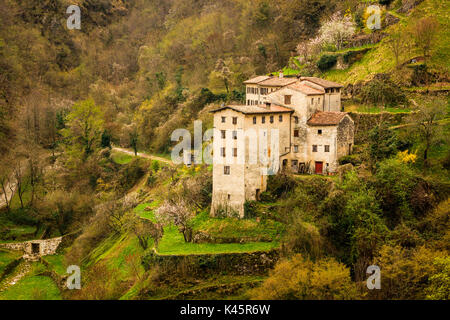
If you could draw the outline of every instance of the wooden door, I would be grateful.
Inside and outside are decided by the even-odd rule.
[[[315,173],[318,174],[322,174],[323,172],[323,162],[315,162]]]

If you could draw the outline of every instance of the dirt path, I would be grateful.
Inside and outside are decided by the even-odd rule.
[[[170,165],[174,165],[172,161],[164,158],[162,157],[151,155],[144,153],[139,152],[138,151],[137,156],[140,157],[148,159],[160,161],[166,163]],[[128,154],[134,156],[134,151],[128,149],[117,147],[112,147],[112,150]]]

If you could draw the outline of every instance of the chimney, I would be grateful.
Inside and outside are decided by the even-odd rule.
[[[279,72],[279,78],[283,78],[284,76],[283,72],[281,69]]]

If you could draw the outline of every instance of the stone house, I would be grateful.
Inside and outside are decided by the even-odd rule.
[[[341,112],[341,84],[313,77],[284,78],[282,74],[278,77],[261,76],[246,81],[246,105],[228,105],[212,111],[214,115],[213,190],[211,215],[232,215],[244,217],[244,205],[247,200],[259,200],[260,193],[266,190],[268,175],[275,174],[280,170],[296,173],[335,174],[339,168],[338,159],[351,153],[354,141],[354,122],[347,113]]]

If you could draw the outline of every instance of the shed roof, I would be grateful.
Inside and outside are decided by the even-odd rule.
[[[270,76],[266,76],[265,75],[261,76],[258,76],[248,80],[244,81],[244,84],[257,84],[261,82],[270,78]]]
[[[300,83],[299,81],[288,86],[288,88],[290,88],[294,90],[299,91],[307,95],[312,95],[323,94],[325,91],[323,89],[321,90],[313,88],[305,84]]]
[[[339,88],[343,87],[343,85],[338,83],[323,79],[315,77],[300,77],[299,80],[306,80],[314,83],[323,87],[324,88]]]
[[[284,78],[277,77],[273,77],[259,83],[259,85],[264,86],[282,87],[285,86],[292,84],[298,81],[296,78],[288,78],[282,77]]]
[[[308,125],[313,126],[323,126],[338,125],[343,118],[348,114],[344,112],[315,112],[307,122]]]

